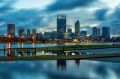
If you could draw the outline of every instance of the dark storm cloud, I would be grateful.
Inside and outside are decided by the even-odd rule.
[[[7,12],[13,9],[11,6],[18,0],[0,0],[0,14],[6,12]]]
[[[111,28],[111,34],[120,34],[120,8],[117,7],[113,12],[114,13],[109,14],[109,16],[107,16],[107,17],[104,21],[99,24],[103,26],[105,26],[103,25],[108,26]],[[105,13],[107,12],[102,12]],[[104,15],[103,14],[103,16],[104,16]],[[101,15],[101,17],[102,17],[102,16]]]
[[[8,28],[6,28],[8,23],[12,23],[16,24],[16,29],[19,25],[19,27],[21,26],[25,28],[36,28],[36,29],[41,27],[45,27],[48,26],[46,22],[45,22],[42,20],[46,17],[42,16],[42,15],[40,10],[32,9],[21,9],[17,10],[16,8],[16,10],[11,6],[18,0],[0,0],[0,29],[1,27],[0,32],[0,34],[4,34],[6,33],[6,29]],[[17,29],[16,30],[17,32]]]
[[[95,12],[95,16],[97,20],[102,21],[106,19],[106,14],[108,11],[108,9],[106,8],[101,8],[103,9],[99,9]]]
[[[52,5],[51,3],[48,7],[47,5],[47,10],[45,11],[52,11],[50,12],[54,11],[67,10],[71,10],[78,7],[84,7],[88,6],[94,2],[99,1],[97,0],[56,0]]]
[[[0,26],[1,28],[2,26],[2,29],[6,28],[7,24],[10,23],[15,23],[16,24],[16,28],[21,26],[27,28],[40,28],[40,26],[44,27],[42,26],[48,26],[46,25],[48,24],[43,21],[44,17],[42,16],[40,16],[40,11],[34,9],[30,9],[26,10],[27,9],[23,10],[19,10],[10,12],[1,16],[0,17],[0,23],[4,22],[4,24]]]

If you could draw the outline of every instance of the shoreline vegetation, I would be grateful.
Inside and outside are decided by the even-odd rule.
[[[35,48],[37,52],[38,51],[65,51],[78,50],[85,50],[89,49],[87,50],[92,49],[100,49],[113,48],[120,48],[120,45],[66,45],[64,46],[57,46],[43,47],[32,47]],[[7,50],[15,50],[19,49],[24,50],[29,50],[33,48],[31,47],[32,48],[10,48],[0,49],[0,51]]]
[[[96,54],[88,55],[90,54],[76,55],[49,55],[35,56],[10,56],[12,57],[2,56],[0,57],[0,61],[14,61],[18,60],[16,61],[23,60],[76,60],[89,59],[93,59],[106,58],[119,57],[120,57],[120,53],[111,53],[109,54]]]

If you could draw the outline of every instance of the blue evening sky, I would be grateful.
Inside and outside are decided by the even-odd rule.
[[[5,34],[7,29],[6,28],[8,23],[15,23],[16,25],[16,29],[17,31],[17,27],[23,27],[27,29],[28,28],[36,28],[37,30],[37,32],[43,32],[56,30],[56,16],[59,14],[65,14],[67,17],[67,25],[72,28],[74,32],[74,24],[76,20],[80,20],[81,24],[81,29],[84,30],[89,30],[88,34],[90,31],[91,27],[96,26],[101,28],[103,26],[107,26],[111,27],[111,33],[114,34],[120,34],[120,0],[0,0],[0,34]]]

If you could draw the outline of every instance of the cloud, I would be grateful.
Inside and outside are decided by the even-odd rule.
[[[99,9],[95,12],[95,16],[97,20],[102,21],[106,19],[106,15],[108,11],[108,9],[106,8],[101,8],[103,9]]]
[[[6,12],[11,11],[9,10],[13,10],[12,5],[18,0],[0,0],[0,14]]]
[[[111,29],[111,34],[119,35],[120,33],[120,8],[118,7],[117,6],[115,10],[113,10],[113,11],[110,15],[109,13],[109,17],[108,15],[106,19],[104,19],[104,21],[99,24],[102,26],[109,26]],[[105,11],[105,13],[106,13],[106,12]],[[105,16],[103,18],[106,16],[102,15]],[[101,17],[102,17],[102,16],[101,15]]]
[[[2,23],[0,27],[2,27],[2,30],[7,27],[8,22],[9,23],[13,23],[16,24],[16,28],[21,26],[25,28],[37,28],[35,29],[42,27],[47,27],[48,25],[46,24],[49,24],[45,22],[44,19],[46,17],[42,16],[43,15],[39,13],[42,13],[38,10],[32,9],[20,9],[22,10],[13,11],[8,13],[1,16],[0,17],[0,23]]]
[[[48,6],[47,5],[47,10],[45,11],[52,11],[50,12],[54,11],[52,12],[63,10],[70,10],[80,7],[86,7],[93,3],[94,2],[99,1],[97,0],[56,0],[54,3]]]

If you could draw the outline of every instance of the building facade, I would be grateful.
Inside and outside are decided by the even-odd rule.
[[[75,23],[75,31],[76,39],[80,39],[80,23],[78,19]]]
[[[102,26],[102,37],[106,39],[109,39],[110,37],[110,27],[108,27],[104,26],[103,28]]]
[[[26,35],[25,30],[23,27],[18,27],[18,36],[25,36]]]
[[[15,36],[15,24],[7,24],[7,35]]]
[[[64,37],[64,33],[66,33],[66,16],[64,15],[58,15],[57,18],[57,29],[58,35],[58,39],[63,39]]]

